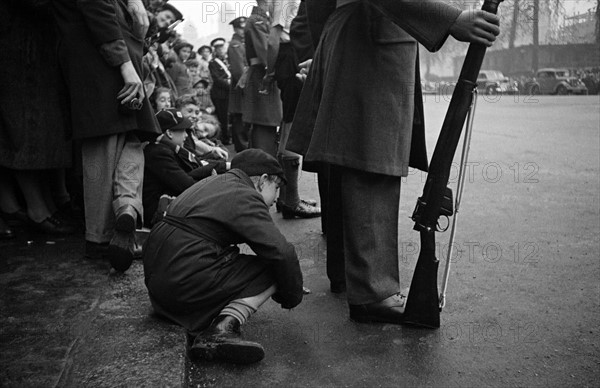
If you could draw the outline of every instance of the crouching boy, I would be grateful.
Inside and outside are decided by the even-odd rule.
[[[194,339],[190,352],[191,358],[239,363],[259,362],[265,355],[261,344],[242,340],[240,327],[270,296],[286,310],[296,306],[302,301],[302,275],[294,248],[279,231],[271,219],[269,209],[275,200],[278,188],[284,182],[283,171],[275,158],[258,149],[248,149],[235,156],[229,172],[205,179],[188,188],[171,203],[163,220],[156,224],[148,238],[144,251],[145,281],[153,307],[157,313],[185,327]],[[247,243],[257,255],[240,254],[236,244]]]

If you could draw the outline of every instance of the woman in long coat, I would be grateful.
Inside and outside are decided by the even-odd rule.
[[[54,24],[47,1],[37,0],[9,0],[0,2],[0,14],[4,15],[0,29],[0,46],[2,50],[0,57],[0,145],[0,207],[9,220],[16,219],[23,221],[46,233],[73,233],[73,228],[66,225],[56,208],[70,201],[64,183],[64,169],[71,166],[71,142],[67,139],[70,129],[68,118],[68,96],[61,75],[56,52],[58,42]],[[26,203],[26,209],[20,209],[17,188],[21,191]],[[59,197],[49,195],[53,186],[60,187]],[[5,229],[9,237],[13,234]]]
[[[308,15],[315,37],[320,39],[309,74],[299,102],[287,148],[304,155],[306,161],[330,165],[329,202],[327,226],[328,245],[327,249],[328,273],[334,290],[346,288],[351,318],[360,321],[380,321],[398,323],[402,321],[402,302],[396,299],[400,289],[398,274],[398,215],[401,177],[407,175],[409,166],[427,171],[423,112],[418,65],[418,50],[417,41],[432,51],[439,49],[451,31],[460,40],[474,40],[478,28],[484,37],[481,41],[491,44],[497,34],[497,18],[493,14],[489,22],[441,2],[402,0],[307,0]]]

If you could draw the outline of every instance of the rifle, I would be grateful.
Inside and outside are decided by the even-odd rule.
[[[466,118],[472,105],[477,76],[481,67],[486,50],[486,46],[476,43],[471,42],[459,78],[452,96],[432,158],[429,171],[422,196],[418,198],[416,206],[411,219],[416,222],[413,229],[420,232],[420,251],[411,284],[404,314],[404,323],[427,328],[439,328],[441,305],[437,285],[437,278],[439,261],[435,256],[435,231],[446,231],[440,228],[438,221],[441,216],[449,217],[453,214],[452,191],[447,187],[452,163]],[[496,14],[499,4],[502,0],[485,0],[481,10]]]

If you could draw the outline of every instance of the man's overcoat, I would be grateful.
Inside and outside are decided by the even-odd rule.
[[[133,21],[127,10],[126,0],[56,0],[51,2],[60,34],[58,55],[70,94],[72,126],[74,138],[88,138],[135,131],[142,140],[154,139],[160,131],[148,99],[144,97],[142,110],[136,111],[122,110],[117,97],[124,84],[120,71],[120,65],[130,58],[138,74],[142,79],[142,66],[143,40],[134,34]]]
[[[306,1],[312,34],[318,34],[322,25],[322,31],[311,69],[302,92],[287,148],[304,155],[306,161],[324,162],[374,173],[396,176],[407,176],[409,165],[422,170],[427,170],[422,98],[418,65],[418,41],[431,51],[439,49],[449,34],[449,29],[461,11],[442,2],[395,0],[363,0],[334,9],[335,0]]]

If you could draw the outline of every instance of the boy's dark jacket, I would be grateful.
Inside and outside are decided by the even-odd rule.
[[[143,193],[143,201],[146,226],[152,218],[156,210],[160,196],[164,194],[175,196],[180,194],[199,180],[210,176],[213,166],[202,166],[195,156],[183,147],[179,147],[163,135],[154,143],[148,144],[144,150],[145,161]]]
[[[169,207],[166,217],[173,216],[182,219],[185,225],[211,235],[211,239],[203,238],[163,221],[158,223],[152,231],[144,251],[145,282],[156,311],[192,330],[207,326],[210,322],[230,300],[258,295],[275,282],[278,289],[273,298],[285,308],[293,308],[301,302],[303,281],[298,259],[293,245],[287,241],[275,225],[261,195],[256,190],[250,178],[241,170],[233,169],[226,173],[205,179],[186,190]],[[257,265],[264,265],[267,270],[265,281],[258,284],[252,280],[258,275],[251,270]],[[235,244],[247,243],[257,256],[241,255]]]

